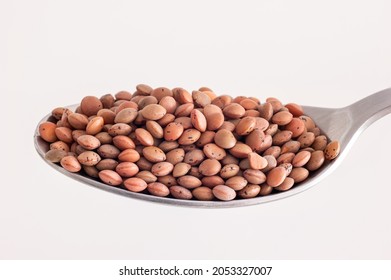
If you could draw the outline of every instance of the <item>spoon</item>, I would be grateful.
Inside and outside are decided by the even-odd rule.
[[[254,205],[273,201],[288,197],[302,192],[312,187],[321,181],[334,171],[343,160],[358,137],[367,127],[380,118],[391,113],[391,88],[389,88],[371,95],[349,106],[335,109],[303,106],[304,114],[312,118],[325,135],[330,139],[339,141],[341,146],[341,151],[339,156],[335,160],[325,163],[320,170],[312,173],[306,180],[287,191],[250,199],[241,199],[229,201],[209,201],[183,200],[153,196],[148,194],[130,192],[124,189],[113,187],[85,175],[77,173],[71,173],[62,168],[61,166],[47,161],[44,157],[49,148],[49,144],[44,141],[39,135],[38,129],[39,123],[36,129],[34,136],[35,147],[39,155],[43,158],[45,162],[58,171],[75,180],[106,191],[128,197],[148,201],[180,206],[207,208],[227,208]],[[51,119],[51,114],[49,114],[40,121],[40,123]],[[66,108],[75,110],[78,105],[71,105]]]

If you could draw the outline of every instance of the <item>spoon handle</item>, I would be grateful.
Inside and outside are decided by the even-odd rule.
[[[382,117],[386,115],[391,113],[391,88],[388,88],[362,99],[351,105],[346,108],[349,112],[353,121],[353,130],[363,130],[371,124]]]

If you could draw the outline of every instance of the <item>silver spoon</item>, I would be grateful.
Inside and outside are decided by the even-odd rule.
[[[70,173],[58,165],[47,161],[44,157],[50,146],[40,138],[37,125],[34,136],[35,147],[40,156],[52,167],[58,171],[78,181],[103,190],[128,197],[147,201],[179,206],[210,208],[224,208],[254,205],[273,201],[288,197],[304,191],[314,186],[334,171],[342,161],[360,134],[371,124],[380,118],[391,113],[391,88],[389,88],[371,95],[349,106],[337,109],[303,106],[305,114],[311,117],[315,122],[330,139],[339,141],[341,145],[341,151],[339,156],[335,160],[328,162],[319,170],[311,175],[308,179],[285,192],[275,193],[267,196],[248,199],[240,199],[226,202],[220,201],[210,201],[182,200],[170,198],[163,198],[141,193],[134,193],[123,189],[110,186],[89,177],[76,173]],[[50,119],[51,115],[50,113],[40,121],[40,123]],[[67,106],[72,110],[76,109],[77,105]]]

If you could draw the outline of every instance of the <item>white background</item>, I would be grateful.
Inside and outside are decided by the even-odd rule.
[[[76,103],[85,95],[100,95],[124,90],[133,90],[137,83],[146,83],[152,86],[181,86],[190,90],[207,85],[220,94],[253,95],[263,99],[273,95],[284,101],[324,107],[341,107],[391,85],[391,42],[390,38],[391,6],[389,1],[119,1],[1,1],[0,5],[0,75],[1,113],[0,258],[5,259],[215,259],[391,259],[390,180],[390,116],[383,118],[364,132],[338,170],[313,189],[291,198],[259,206],[220,210],[176,208],[129,199],[93,189],[56,172],[40,159],[33,147],[33,132],[38,121],[54,107]]]

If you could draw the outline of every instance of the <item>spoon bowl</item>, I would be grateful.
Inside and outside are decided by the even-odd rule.
[[[34,134],[34,138],[35,148],[44,161],[56,170],[75,180],[99,189],[120,195],[141,200],[179,206],[206,208],[228,208],[255,205],[274,201],[288,197],[302,192],[314,186],[325,178],[335,170],[343,160],[358,137],[367,127],[375,121],[391,112],[391,88],[389,88],[371,95],[349,106],[337,109],[303,106],[304,114],[312,118],[325,135],[330,139],[339,141],[341,146],[341,151],[339,156],[335,160],[325,163],[320,170],[311,173],[309,177],[304,181],[296,185],[291,189],[284,192],[274,193],[267,196],[259,197],[248,199],[240,199],[229,201],[208,201],[186,200],[153,196],[148,194],[131,192],[127,190],[105,184],[95,179],[81,173],[72,173],[67,171],[57,164],[49,162],[45,158],[45,154],[49,149],[49,144],[44,141],[39,135],[39,124],[51,119],[51,114],[46,115],[39,123]],[[66,107],[75,110],[78,105],[72,105]]]

